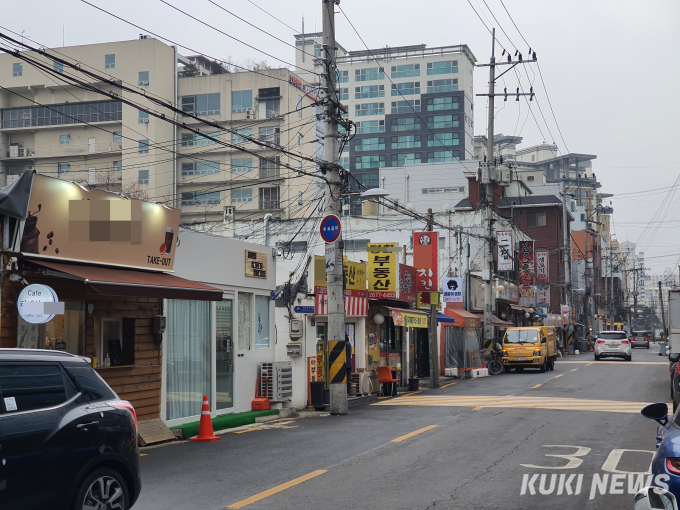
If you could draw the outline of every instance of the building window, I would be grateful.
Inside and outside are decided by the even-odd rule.
[[[280,98],[268,98],[264,99],[260,99],[260,112],[263,104],[264,104],[265,114],[265,118],[270,119],[278,116],[280,111]]]
[[[255,349],[266,349],[270,348],[270,313],[271,301],[269,296],[255,295]]]
[[[301,146],[303,143],[304,137],[302,133],[298,133],[298,146]]]
[[[455,128],[459,127],[458,115],[438,115],[434,116],[428,116],[427,121],[428,128],[433,129]]]
[[[384,80],[384,68],[369,68],[367,69],[360,69],[355,70],[355,81],[359,82],[362,81],[367,81]]]
[[[348,83],[349,81],[348,72],[349,71],[346,70],[342,71],[337,71],[337,83]]]
[[[252,202],[253,198],[253,190],[250,188],[245,189],[241,188],[242,189],[233,189],[231,192],[231,203],[243,203]]]
[[[260,179],[269,178],[280,178],[280,157],[278,156],[276,157],[264,158],[260,158]]]
[[[420,95],[420,82],[403,82],[405,83],[392,84],[391,89],[391,96]]]
[[[138,173],[138,183],[141,184],[148,184],[149,182],[149,171],[147,170],[139,170]]]
[[[236,159],[231,159],[231,167],[232,173],[246,173],[252,171],[253,167],[253,158],[240,158]]]
[[[341,101],[349,101],[349,88],[339,88],[338,91],[338,100]]]
[[[116,171],[122,171],[122,161],[114,161],[113,164],[113,170]]]
[[[427,63],[427,75],[451,74],[458,72],[458,61],[445,61],[441,62]]]
[[[460,153],[457,149],[452,151],[444,151],[428,152],[428,162],[446,162],[459,161],[460,157]]]
[[[147,111],[142,110],[138,110],[138,123],[149,123],[149,112]]]
[[[581,213],[580,216],[580,221],[585,222],[586,217],[585,213]]]
[[[241,144],[248,143],[252,136],[252,129],[240,129],[233,132],[232,133],[231,143]]]
[[[351,251],[364,251],[368,248],[368,244],[372,241],[369,239],[355,239],[353,240],[343,240],[343,249]]]
[[[420,76],[420,64],[411,64],[407,65],[391,66],[391,78],[401,78],[416,77]]]
[[[182,176],[194,176],[216,174],[220,173],[220,161],[197,161],[199,162],[182,163],[181,170]]]
[[[362,134],[381,133],[385,132],[385,120],[376,120],[374,121],[368,121],[356,122],[356,134]]]
[[[392,167],[402,167],[406,165],[417,164],[421,164],[421,153],[405,153],[401,154],[392,154],[391,158],[392,160]]]
[[[319,58],[323,57],[322,56],[322,45],[318,44],[314,44],[314,57]]]
[[[423,188],[422,191],[423,194],[438,194],[445,193],[464,192],[466,188],[462,187],[446,187],[444,188]]]
[[[280,209],[280,205],[279,201],[280,193],[279,187],[272,187],[268,188],[259,188],[259,210],[269,210]]]
[[[232,113],[245,113],[253,108],[252,94],[252,90],[247,90],[243,91],[232,91]]]
[[[8,128],[63,125],[69,124],[122,121],[122,101],[78,102],[74,103],[51,104],[49,108],[40,106],[12,108],[1,110],[2,118],[2,128]]]
[[[70,171],[70,164],[66,163],[58,163],[57,166],[57,170],[58,174],[62,174],[71,172]]]
[[[259,130],[259,140],[266,143],[277,146],[280,145],[280,127],[260,127]]]
[[[439,80],[433,80],[427,82],[427,93],[436,93],[453,92],[458,91],[458,79],[441,79]]]
[[[143,71],[138,73],[138,85],[141,86],[148,86],[149,84],[149,72],[147,71]]]
[[[105,68],[107,69],[111,69],[115,68],[115,54],[108,54],[110,55],[105,55]]]
[[[391,148],[396,149],[421,148],[421,135],[404,135],[402,136],[393,136],[391,139]]]
[[[298,101],[297,105],[298,117],[301,118],[302,116],[302,108],[303,108],[302,104],[303,100],[301,95],[298,95]]]
[[[534,181],[535,179],[535,177],[533,176],[527,176],[527,181],[530,182]]]
[[[13,63],[13,69],[12,67],[13,77],[22,77],[23,67],[21,63]]]
[[[66,135],[60,135],[60,145],[70,145],[70,135],[68,134]]]
[[[138,153],[141,154],[145,154],[149,153],[149,140],[140,140],[139,142],[138,149]]]
[[[55,61],[54,60],[53,70],[57,72],[62,73],[64,72],[64,66],[63,62]]]
[[[385,96],[384,89],[384,85],[371,85],[367,86],[355,87],[355,99],[366,99],[383,97]]]
[[[122,142],[122,132],[115,131],[114,133],[113,131],[113,141],[116,142]]]
[[[181,205],[191,206],[192,205],[215,205],[220,203],[220,191],[196,191],[194,192],[183,192],[181,198]]]
[[[420,130],[421,126],[420,119],[418,118],[402,118],[398,119],[391,119],[391,131],[405,131]]]
[[[298,204],[299,206],[303,206],[303,193],[302,191],[298,191]]]
[[[220,132],[210,132],[203,135],[198,135],[194,133],[182,133],[181,138],[181,144],[183,147],[192,146],[203,146],[217,144],[217,142],[211,139],[211,138],[219,140],[220,138]],[[206,138],[209,136],[210,138]]]
[[[355,156],[355,166],[356,170],[363,169],[382,168],[385,167],[385,155],[372,155],[368,156]]]
[[[436,98],[427,98],[427,111],[432,111],[453,110],[459,108],[459,102],[457,97],[440,97]]]
[[[362,139],[358,139],[355,143],[355,151],[359,152],[364,151],[374,151],[385,150],[385,138],[364,138]]]
[[[436,134],[428,135],[428,147],[453,146],[459,145],[459,133],[440,133]]]
[[[220,115],[220,93],[211,93],[209,94],[203,94],[188,96],[182,96],[181,100],[182,106],[182,110],[185,114],[204,115]]]
[[[532,162],[536,161],[535,160],[535,155],[532,155],[531,158]]]
[[[540,213],[528,213],[527,218],[529,227],[537,227],[546,225],[546,212]]]
[[[363,104],[359,104],[355,105],[355,116],[365,116],[380,115],[384,115],[384,103],[367,103]]]
[[[345,170],[349,170],[349,156],[344,156],[344,155],[339,158],[339,163]]]
[[[420,100],[414,100],[410,101],[405,100],[401,101],[391,102],[391,114],[411,113],[415,111],[416,112],[420,112]]]

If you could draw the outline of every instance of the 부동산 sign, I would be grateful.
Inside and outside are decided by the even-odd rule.
[[[394,248],[398,245],[395,243],[368,243],[368,299],[374,299],[383,298],[396,299],[397,283],[398,278],[397,269],[397,261],[398,253],[395,251],[372,251],[381,248]]]
[[[159,204],[126,198],[121,195],[79,185],[63,180],[36,174],[33,179],[28,209],[19,251],[35,258],[45,258],[66,261],[96,262],[102,264],[169,271],[173,269],[176,242],[179,229],[180,211]]]

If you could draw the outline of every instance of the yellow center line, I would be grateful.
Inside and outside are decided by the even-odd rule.
[[[473,407],[473,411],[478,411],[483,409],[485,407],[481,406],[479,406],[474,408]]]
[[[413,432],[407,434],[394,439],[390,442],[401,442],[414,436],[421,433],[425,432],[434,428],[438,426],[436,425],[432,425],[417,430]]]
[[[239,509],[268,497],[311,479],[327,472],[327,470],[317,470],[308,474],[272,488],[226,507],[228,509]]]
[[[572,372],[576,371],[579,369],[577,368],[572,370],[570,371]]]
[[[595,363],[588,363],[584,366],[589,366]]]
[[[563,376],[565,374],[561,374],[554,377],[555,378],[559,378]]]
[[[140,457],[142,456],[146,456],[149,454],[144,453],[140,453]]]
[[[443,386],[441,386],[441,388],[445,388],[458,383],[456,382],[458,381],[447,384]]]
[[[540,387],[541,385],[542,387],[542,384],[538,384],[534,386],[529,389],[535,389]]]
[[[290,420],[288,421],[279,422],[274,424],[272,424],[277,426],[279,425],[283,425],[286,424],[295,423],[295,420]]]
[[[253,428],[240,431],[234,432],[236,434],[240,434],[255,431],[259,430],[263,430],[263,427],[257,427]]]

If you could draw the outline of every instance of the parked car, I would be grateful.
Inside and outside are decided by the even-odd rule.
[[[141,489],[136,414],[131,404],[120,399],[90,365],[88,359],[57,351],[30,349],[0,349],[0,507],[4,510],[57,509],[129,509],[136,501]]]
[[[649,349],[649,344],[653,337],[653,331],[634,331],[630,339],[632,348],[639,347],[643,347]]]
[[[641,410],[642,415],[659,423],[656,435],[657,442],[656,447],[656,452],[652,460],[651,471],[654,481],[658,475],[667,475],[670,479],[664,483],[668,484],[668,489],[676,498],[680,497],[680,412],[676,411],[672,416],[668,416],[668,408],[665,403],[661,402],[648,405]]]
[[[603,357],[616,357],[623,358],[627,361],[631,361],[632,357],[631,344],[625,332],[611,331],[601,331],[598,335],[594,343],[594,357],[597,362]]]

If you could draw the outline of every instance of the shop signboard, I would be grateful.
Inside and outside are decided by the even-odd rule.
[[[541,308],[550,308],[550,285],[539,285],[536,289],[536,307]]]
[[[532,286],[520,286],[520,296],[519,305],[523,307],[535,307],[535,288]]]
[[[521,287],[530,287],[535,285],[534,276],[535,271],[534,266],[534,241],[519,241],[519,282]]]
[[[149,202],[126,198],[121,195],[83,186],[63,180],[36,174],[33,179],[28,208],[28,215],[25,221],[20,247],[20,252],[33,258],[40,258],[93,263],[147,269],[169,271],[173,270],[175,247],[179,230],[180,210]]]
[[[368,304],[366,287],[367,277],[367,267],[365,263],[353,262],[348,262],[343,263],[344,279],[344,300],[345,312],[347,316],[366,316],[368,311]],[[328,311],[326,261],[325,257],[315,256],[314,263],[314,292],[316,296],[315,311],[316,315],[327,315]]]
[[[428,316],[424,314],[419,314],[392,310],[391,313],[393,320],[395,326],[413,327],[420,328],[428,328]]]
[[[245,250],[245,276],[248,277],[267,279],[267,255],[264,253],[257,252],[250,250]]]
[[[512,231],[508,232],[497,232],[498,257],[498,271],[513,271],[513,254]]]
[[[411,303],[416,303],[416,273],[415,268],[399,263],[399,300]]]
[[[417,272],[416,291],[421,292],[438,292],[438,232],[414,232],[413,247],[414,266]]]
[[[441,293],[435,292],[418,292],[417,295],[416,308],[421,309],[430,310],[431,305],[439,306],[440,302],[439,298]]]
[[[549,276],[549,259],[547,250],[536,250],[535,254],[536,272],[536,277],[544,280],[548,280]]]
[[[463,295],[462,278],[446,277],[442,279],[442,293],[443,299],[441,300],[445,303],[450,302],[463,302]]]
[[[368,299],[379,299],[383,298],[392,299],[396,299],[397,295],[397,263],[398,253],[395,249],[398,245],[395,243],[368,243]],[[382,252],[381,248],[388,248]]]
[[[35,324],[44,324],[53,319],[56,314],[64,314],[64,303],[59,301],[56,293],[50,286],[39,284],[31,284],[22,289],[17,299],[17,306],[18,312],[21,318],[28,323]]]

